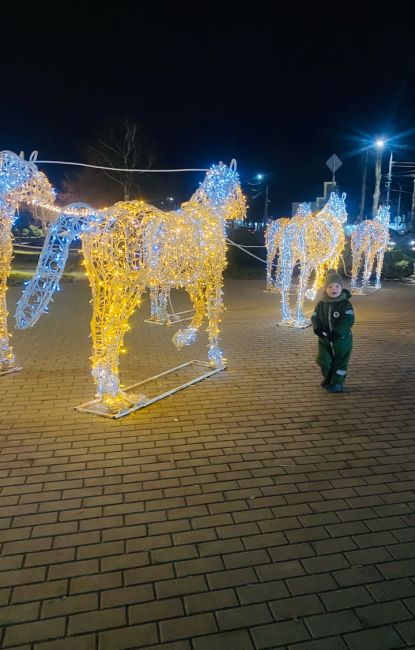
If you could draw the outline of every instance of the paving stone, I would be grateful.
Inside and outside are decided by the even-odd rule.
[[[366,630],[345,635],[345,640],[350,650],[360,650],[363,648],[376,648],[376,650],[392,650],[404,647],[401,639],[395,630],[391,627],[380,627],[370,630]]]
[[[232,648],[240,650],[255,650],[255,647],[247,631],[241,630],[236,631],[226,632],[220,634],[216,634],[203,637],[195,638],[193,641],[194,650],[212,650],[213,648],[216,650],[229,650]]]
[[[356,630],[362,629],[362,624],[358,617],[351,610],[344,610],[333,613],[326,613],[319,615],[307,617],[304,621],[311,633],[313,637],[322,638],[336,634],[344,634]]]
[[[158,639],[157,625],[153,623],[152,624],[122,627],[112,631],[102,632],[99,636],[99,650],[123,650],[139,648],[146,646],[152,643],[157,643]]]
[[[170,641],[178,639],[184,639],[195,636],[200,636],[218,631],[213,615],[209,613],[205,613],[203,614],[197,614],[160,622],[160,628],[161,642]]]
[[[255,647],[259,650],[270,648],[274,648],[277,644],[279,646],[309,639],[309,634],[302,621],[290,621],[270,624],[252,628],[251,633],[255,643]]]
[[[266,604],[256,604],[243,607],[226,609],[217,612],[216,617],[220,630],[229,630],[239,628],[245,628],[248,626],[271,622],[273,620],[269,610]]]

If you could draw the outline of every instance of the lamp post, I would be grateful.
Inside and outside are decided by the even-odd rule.
[[[368,155],[368,148],[366,151],[362,153],[362,182],[361,199],[360,208],[359,221],[361,222],[364,217],[366,197],[366,183],[367,177]]]
[[[266,226],[268,218],[269,206],[269,185],[264,174],[258,173],[252,180],[248,181],[250,187],[253,194],[252,201],[262,195],[264,188],[265,190],[265,199],[262,219],[264,227]]]
[[[379,139],[375,142],[375,146],[377,151],[375,171],[375,188],[373,196],[372,216],[375,217],[379,206],[380,194],[381,175],[382,161],[382,155],[383,149],[385,145],[385,140]]]

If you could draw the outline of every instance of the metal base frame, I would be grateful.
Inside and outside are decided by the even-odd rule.
[[[212,369],[209,363],[195,360],[192,360],[134,384],[124,389],[127,392],[178,370],[192,365],[201,367],[208,370],[197,377],[152,398],[148,398],[144,395],[141,395],[137,403],[128,408],[125,408],[115,413],[108,412],[102,404],[102,398],[95,399],[76,407],[75,410],[100,416],[113,419],[118,419],[138,410],[144,408],[173,394],[220,372],[226,369],[226,366],[220,368]]]
[[[276,324],[281,327],[286,327],[294,329],[305,329],[311,326],[311,321],[306,324],[300,326],[296,325],[294,321],[281,321]]]
[[[16,367],[6,370],[1,370],[0,372],[0,376],[2,376],[18,372],[22,370],[22,367]]]
[[[154,325],[169,326],[178,323],[192,320],[194,314],[194,310],[192,309],[190,310],[186,310],[181,312],[169,313],[168,316],[168,321],[164,322],[160,322],[155,320],[149,319],[144,320],[145,323],[149,323]],[[189,316],[185,316],[185,314],[192,314]]]

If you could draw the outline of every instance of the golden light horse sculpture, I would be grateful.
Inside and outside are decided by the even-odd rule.
[[[93,344],[92,371],[99,397],[110,413],[132,406],[132,398],[121,390],[119,378],[119,356],[130,317],[139,305],[142,293],[146,288],[168,290],[173,287],[186,289],[195,309],[194,315],[188,327],[177,332],[173,338],[178,349],[193,342],[206,316],[209,341],[208,360],[214,368],[223,367],[225,362],[219,346],[219,327],[222,308],[222,276],[226,261],[226,220],[245,217],[246,205],[235,168],[220,164],[209,169],[203,182],[193,196],[176,211],[164,212],[142,201],[121,202],[107,209],[95,212],[87,206],[77,205],[67,206],[49,231],[36,273],[28,284],[16,311],[17,328],[31,327],[46,308],[63,272],[70,244],[77,235],[81,237],[86,269],[92,291],[93,314],[91,326]]]

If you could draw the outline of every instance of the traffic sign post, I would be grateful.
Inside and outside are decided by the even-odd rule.
[[[333,154],[326,162],[326,164],[332,173],[332,182],[335,183],[335,174],[337,170],[341,167],[343,163],[342,162],[336,154]]]

